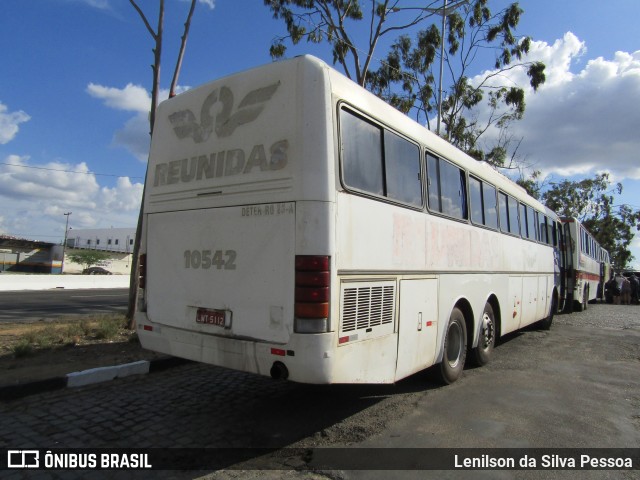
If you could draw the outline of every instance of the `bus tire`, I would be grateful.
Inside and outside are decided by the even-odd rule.
[[[439,381],[444,384],[450,384],[456,381],[461,375],[463,370],[466,357],[467,347],[467,339],[465,319],[461,310],[456,306],[452,312],[449,319],[444,339],[443,352],[443,357],[441,363],[437,366],[436,373]]]
[[[555,294],[552,297],[552,303],[550,311],[549,316],[541,320],[537,324],[539,329],[544,330],[550,330],[554,316],[557,311],[557,298]]]
[[[486,365],[489,361],[495,346],[496,336],[496,324],[493,309],[489,303],[486,303],[483,311],[480,328],[480,334],[477,347],[473,348],[471,351],[471,359],[474,365],[479,366]]]
[[[587,309],[587,304],[588,294],[587,287],[584,288],[580,299],[574,301],[574,311],[581,312]]]

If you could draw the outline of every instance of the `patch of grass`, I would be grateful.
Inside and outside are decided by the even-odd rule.
[[[15,358],[19,358],[26,357],[31,355],[35,352],[31,343],[25,339],[21,339],[20,341],[13,346],[12,350]]]
[[[123,322],[120,316],[114,317],[107,317],[99,318],[97,322],[97,327],[95,331],[95,338],[98,339],[110,340],[118,336],[120,331],[123,327]]]
[[[125,341],[129,335],[122,333],[126,326],[126,318],[122,315],[103,315],[78,318],[64,318],[46,325],[47,326],[35,325],[17,337],[17,341],[12,342],[11,350],[17,358],[32,354],[41,349],[49,349],[66,345],[76,345],[98,341],[111,341],[116,340]],[[129,332],[131,337],[137,338],[135,332]]]

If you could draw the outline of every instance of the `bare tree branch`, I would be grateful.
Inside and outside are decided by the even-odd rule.
[[[145,15],[138,5],[136,4],[135,0],[129,0],[131,4],[138,13],[140,16],[147,29],[155,41],[156,39],[156,33],[152,28]]]
[[[184,32],[181,38],[181,44],[179,53],[170,89],[169,97],[171,98],[175,96],[175,90],[177,86],[178,79],[182,64],[184,54],[186,47],[187,38],[189,33],[191,21],[195,8],[196,0],[192,0],[190,9],[188,14],[187,19],[184,25]]]

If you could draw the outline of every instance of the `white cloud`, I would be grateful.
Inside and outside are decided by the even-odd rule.
[[[96,98],[103,100],[108,107],[120,110],[148,113],[150,109],[151,99],[145,88],[137,85],[128,84],[122,89],[107,87],[101,85],[90,83],[87,88],[87,93]]]
[[[114,188],[103,187],[100,192],[100,202],[106,209],[114,211],[135,212],[139,212],[140,202],[142,195],[143,185],[139,183],[132,184],[128,177],[119,177]]]
[[[563,176],[578,174],[587,175],[605,169],[619,177],[640,179],[640,137],[637,133],[640,117],[640,50],[633,53],[617,52],[612,59],[597,58],[587,61],[579,71],[573,72],[586,52],[585,44],[570,32],[551,45],[544,42],[533,42],[527,60],[545,62],[547,81],[535,94],[528,85],[528,80],[523,71],[507,72],[501,79],[507,76],[510,81],[526,88],[526,108],[524,119],[513,124],[511,132],[517,139],[524,138],[519,149],[535,167],[546,173],[556,173]]]
[[[113,145],[124,147],[139,160],[142,162],[147,162],[150,143],[150,136],[149,132],[150,126],[149,121],[146,114],[138,114],[127,121],[122,128],[118,130],[114,133],[113,140]]]
[[[116,131],[113,138],[113,144],[125,148],[139,160],[143,162],[147,161],[150,143],[149,126],[149,114],[151,102],[151,96],[143,87],[131,84],[121,89],[90,83],[86,90],[90,95],[103,101],[106,106],[118,110],[136,112],[135,116],[126,121],[123,127]],[[161,89],[159,93],[159,100],[163,101],[169,97],[169,90]],[[176,86],[176,95],[190,89],[186,86]]]
[[[215,4],[216,0],[198,0],[198,3],[203,5],[207,7],[211,10],[215,9]],[[181,0],[181,2],[186,3],[191,3],[191,0]]]
[[[118,178],[116,185],[112,187],[99,186],[95,175],[91,173],[84,162],[73,164],[62,162],[51,162],[39,165],[31,163],[29,158],[10,154],[1,162],[10,165],[0,165],[0,194],[5,215],[0,220],[0,231],[26,237],[57,242],[62,240],[66,218],[63,213],[72,212],[69,224],[76,228],[104,227],[115,226],[130,227],[136,224],[143,188],[142,183],[132,183],[128,177]],[[52,238],[41,237],[42,232],[50,233]]]
[[[143,87],[131,84],[121,89],[90,83],[86,90],[90,95],[103,101],[106,106],[118,110],[136,112],[135,116],[128,120],[122,128],[115,132],[113,139],[114,145],[123,147],[141,161],[146,162],[149,148],[149,122],[148,117],[151,104],[151,97]]]
[[[3,162],[9,165],[0,165],[0,195],[21,199],[37,199],[49,201],[53,204],[57,202],[63,202],[69,206],[90,204],[89,200],[99,188],[94,175],[88,174],[89,170],[85,162],[75,165],[59,162],[52,162],[42,165],[29,165],[29,158],[10,155]]]
[[[22,111],[12,112],[8,112],[8,107],[0,102],[0,144],[5,144],[12,140],[17,134],[19,130],[19,124],[29,121],[31,117]]]
[[[90,7],[95,8],[99,10],[107,10],[111,8],[110,5],[109,0],[71,0],[73,1],[84,4]]]

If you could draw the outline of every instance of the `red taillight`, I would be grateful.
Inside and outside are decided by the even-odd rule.
[[[138,287],[144,289],[146,286],[146,262],[147,258],[146,254],[142,254],[139,258],[139,263],[138,267],[139,271],[139,278]]]
[[[301,255],[295,257],[295,331],[299,333],[317,333],[326,332],[328,327],[330,289],[330,256],[315,256]]]
[[[300,287],[296,286],[295,295],[296,303],[304,302],[315,303],[323,303],[329,301],[329,287]]]
[[[300,255],[295,257],[295,264],[296,272],[302,271],[323,272],[329,272],[329,256],[320,256]]]

